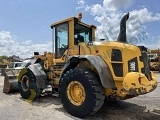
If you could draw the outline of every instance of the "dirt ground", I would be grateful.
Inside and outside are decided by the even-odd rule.
[[[0,112],[1,120],[32,120],[63,120],[79,120],[81,119],[72,116],[66,112],[61,103],[59,98],[51,96],[43,96],[31,103],[26,102],[18,93],[7,94],[7,95],[2,92],[3,88],[3,83],[4,77],[0,76]],[[153,92],[133,98],[123,101],[118,101],[105,103],[101,109],[96,113],[84,119],[85,120],[159,120],[160,118],[160,73],[157,72],[156,75],[158,78],[159,84],[158,82],[158,87]]]

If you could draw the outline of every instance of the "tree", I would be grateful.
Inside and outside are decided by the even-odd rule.
[[[4,59],[8,59],[8,57],[6,56],[0,56],[0,61],[2,61]]]

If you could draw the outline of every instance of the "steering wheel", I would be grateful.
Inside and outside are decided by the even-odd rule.
[[[66,48],[64,49],[68,48],[68,45],[62,44],[61,48]]]

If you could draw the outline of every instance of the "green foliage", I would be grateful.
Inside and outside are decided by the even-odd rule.
[[[0,61],[3,59],[8,59],[8,57],[6,56],[0,56]]]

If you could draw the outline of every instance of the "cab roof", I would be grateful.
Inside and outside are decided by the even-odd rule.
[[[51,23],[51,28],[52,28],[57,25],[63,23],[73,20],[79,21],[79,23],[85,26],[91,28],[89,27],[94,27],[95,28],[97,27],[93,25],[89,25],[80,21],[79,20],[77,17],[72,17],[62,20],[59,21],[52,24]]]

